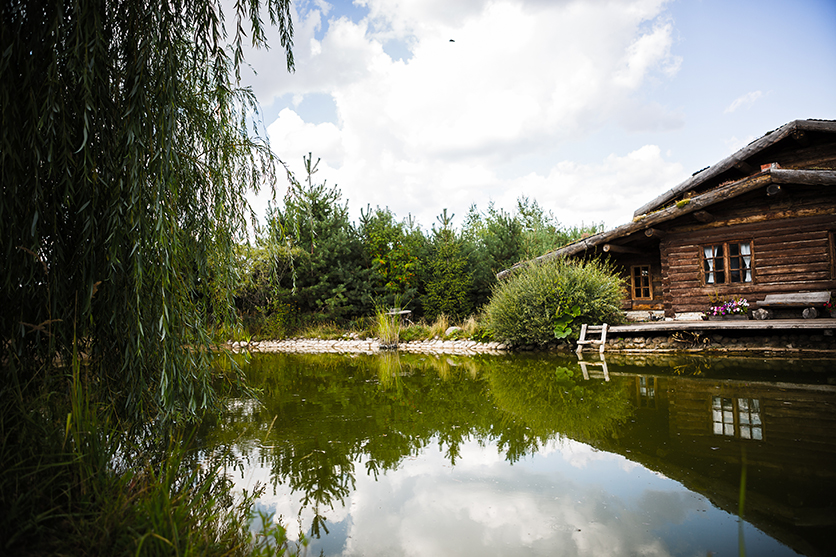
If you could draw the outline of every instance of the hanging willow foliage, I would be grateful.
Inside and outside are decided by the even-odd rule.
[[[206,356],[205,318],[228,311],[233,247],[245,232],[248,214],[245,193],[274,182],[276,163],[255,121],[256,103],[251,91],[238,86],[244,39],[265,47],[261,3],[278,27],[289,70],[293,69],[290,0],[239,0],[227,25],[220,0],[172,0],[159,2],[136,0],[13,0],[0,6],[0,261],[0,339],[2,388],[30,388],[42,383],[56,357],[68,358],[75,347],[88,357],[90,374],[127,417],[192,414],[213,402]]]

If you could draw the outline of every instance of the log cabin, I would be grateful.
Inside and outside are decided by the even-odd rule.
[[[627,282],[622,308],[626,312],[644,311],[676,319],[699,319],[714,299],[745,298],[751,305],[769,295],[836,290],[836,121],[795,120],[763,136],[727,158],[703,170],[637,209],[631,222],[568,245],[538,258],[569,257],[586,258],[607,255]],[[528,263],[521,263],[499,274],[500,279],[517,267]]]

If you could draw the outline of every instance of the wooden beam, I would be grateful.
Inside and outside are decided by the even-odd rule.
[[[607,253],[613,253],[636,254],[643,254],[647,252],[637,249],[619,245],[611,244],[605,244],[603,247],[603,251]]]
[[[825,207],[801,208],[793,208],[785,210],[777,210],[772,212],[726,219],[711,224],[712,227],[717,228],[732,226],[755,224],[787,218],[812,218],[824,216],[830,216],[834,213],[832,207],[826,206]],[[677,233],[688,233],[696,231],[703,231],[707,228],[705,224],[695,224],[690,226],[681,226],[677,227]]]
[[[769,172],[774,183],[783,184],[824,185],[836,185],[836,171],[816,170],[771,169]]]
[[[660,239],[665,237],[667,233],[662,230],[654,228],[647,228],[644,233],[646,237]]]
[[[693,213],[694,218],[698,221],[702,223],[709,223],[714,221],[714,216],[710,213],[706,211],[702,210],[703,211],[698,211]]]

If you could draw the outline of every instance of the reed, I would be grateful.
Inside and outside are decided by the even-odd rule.
[[[450,326],[450,322],[448,316],[444,314],[440,314],[429,326],[429,330],[430,338],[444,338],[445,334],[447,330]]]
[[[380,349],[387,349],[392,350],[397,348],[399,342],[400,324],[400,316],[396,314],[392,315],[388,310],[381,306],[378,306],[375,311],[375,327]]]

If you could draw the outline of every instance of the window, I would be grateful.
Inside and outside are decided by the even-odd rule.
[[[632,266],[631,271],[632,295],[633,299],[652,299],[652,289],[650,267],[648,266]]]
[[[752,282],[752,256],[751,243],[747,242],[739,243],[725,243],[702,246],[703,274],[705,284],[716,284]]]
[[[763,436],[763,431],[760,414],[759,399],[738,398],[738,416],[739,420],[738,429],[741,438],[747,439],[762,440]]]
[[[755,440],[763,440],[763,427],[760,408],[759,399],[715,397],[712,400],[712,410],[713,434]]]
[[[639,386],[638,385],[639,400],[639,406],[641,407],[656,408],[656,377],[648,378],[644,376],[638,376]]]

